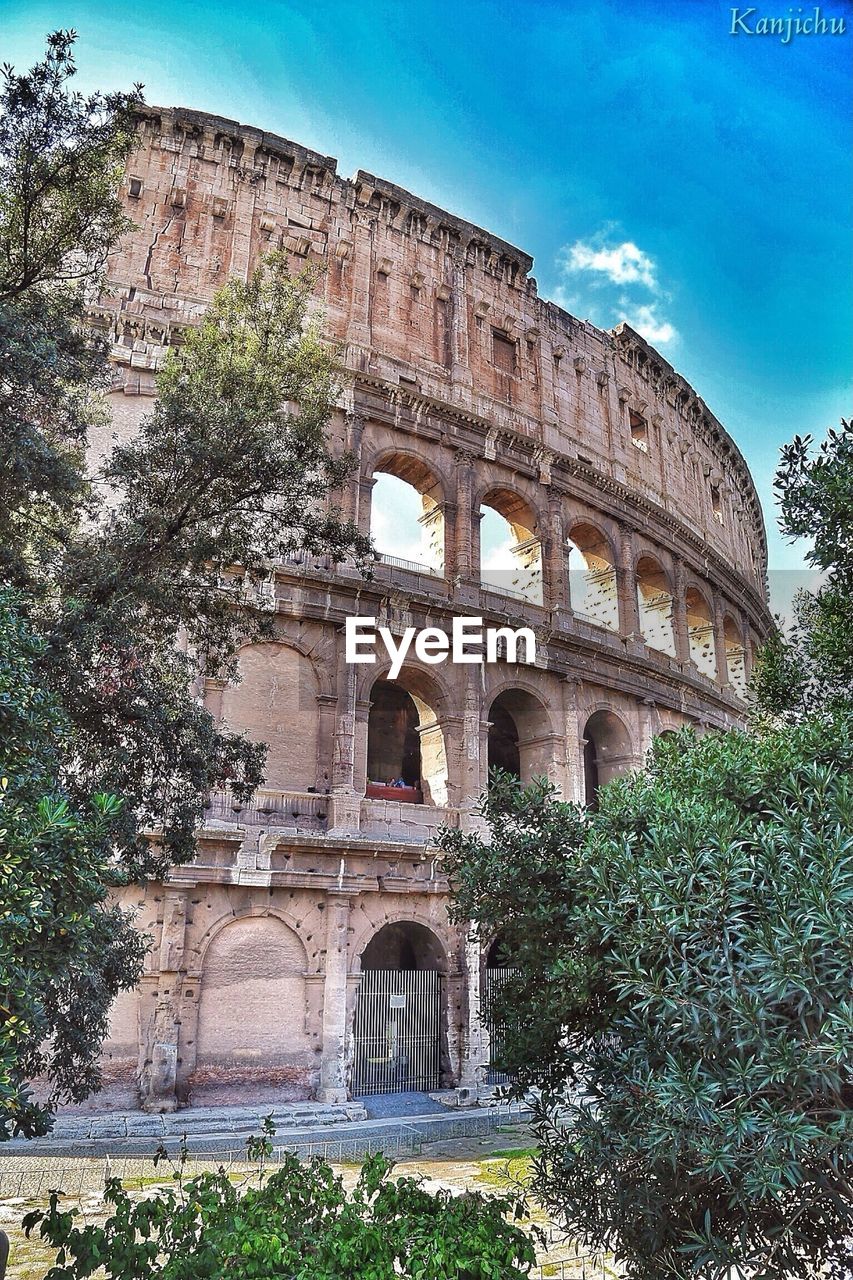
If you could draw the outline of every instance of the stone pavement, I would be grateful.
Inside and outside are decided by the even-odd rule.
[[[60,1116],[51,1135],[31,1141],[18,1140],[4,1143],[0,1165],[50,1156],[150,1156],[160,1143],[174,1153],[184,1140],[192,1155],[232,1156],[244,1148],[247,1136],[261,1133],[264,1116],[271,1115],[276,1131],[273,1145],[305,1154],[324,1153],[343,1158],[386,1147],[395,1152],[416,1147],[421,1143],[494,1132],[507,1124],[524,1123],[529,1117],[528,1109],[519,1105],[479,1106],[450,1110],[438,1097],[422,1094],[381,1095],[340,1105],[309,1103],[247,1108],[191,1108],[164,1116],[139,1113]]]

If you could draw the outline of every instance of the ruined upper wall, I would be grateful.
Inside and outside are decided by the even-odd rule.
[[[760,507],[746,464],[730,437],[685,380],[628,325],[608,333],[538,297],[530,256],[503,240],[363,170],[349,180],[339,177],[335,160],[263,131],[192,110],[146,108],[139,118],[140,145],[128,163],[124,194],[135,226],[109,264],[113,292],[101,299],[100,317],[112,340],[118,387],[128,395],[152,393],[155,367],[182,327],[196,322],[216,289],[232,277],[245,278],[263,253],[277,247],[288,253],[293,270],[315,262],[325,267],[319,288],[330,334],[341,343],[344,363],[352,375],[398,387],[519,438],[556,459],[580,460],[677,519],[763,592],[767,547]],[[631,413],[645,422],[645,447],[631,435]]]

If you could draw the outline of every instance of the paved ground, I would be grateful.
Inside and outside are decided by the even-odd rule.
[[[376,1119],[393,1117],[422,1116],[432,1113],[446,1114],[447,1108],[445,1104],[428,1094],[419,1092],[400,1092],[402,1093],[375,1095],[360,1098],[353,1100],[364,1107],[369,1118]]]
[[[193,1155],[236,1159],[244,1149],[247,1137],[261,1133],[264,1115],[271,1114],[276,1131],[275,1144],[304,1156],[319,1153],[331,1159],[352,1159],[381,1148],[395,1155],[416,1150],[423,1142],[493,1133],[505,1125],[526,1120],[526,1108],[501,1106],[449,1108],[427,1094],[404,1094],[360,1100],[334,1108],[308,1103],[295,1107],[187,1109],[164,1117],[136,1114],[63,1118],[45,1139],[5,1143],[0,1154],[0,1196],[3,1185],[2,1173],[43,1163],[46,1158],[143,1158],[152,1154],[160,1144],[174,1154],[184,1144]]]

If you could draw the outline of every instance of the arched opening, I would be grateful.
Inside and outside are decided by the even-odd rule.
[[[587,807],[593,809],[597,806],[600,787],[633,767],[634,761],[629,734],[621,719],[611,711],[602,710],[594,713],[587,721],[583,732],[585,799]]]
[[[581,523],[574,525],[567,540],[570,599],[573,614],[592,624],[615,631],[619,631],[618,592],[616,571],[610,545],[600,532],[589,524]]]
[[[674,657],[676,653],[672,614],[672,598],[667,577],[661,565],[651,556],[642,556],[637,565],[636,572],[640,627],[647,646]]]
[[[436,714],[414,672],[405,669],[397,680],[379,679],[373,685],[368,719],[366,796],[370,799],[387,799],[410,803],[425,803],[443,808],[448,802],[448,770],[444,736]]]
[[[741,633],[736,621],[730,615],[726,615],[724,622],[724,640],[729,682],[737,696],[745,700],[747,696],[747,680],[745,660],[745,651]]]
[[[500,767],[526,784],[538,776],[547,775],[549,759],[550,725],[545,708],[536,698],[525,690],[511,689],[503,692],[494,699],[489,709],[488,762],[489,769]]]
[[[521,767],[518,740],[518,729],[511,715],[503,707],[496,703],[490,712],[490,722],[488,740],[488,768],[502,770],[521,780]]]
[[[710,609],[703,595],[695,588],[689,588],[685,594],[686,616],[690,658],[698,671],[711,679],[716,678],[717,670],[714,642],[714,628]]]
[[[396,799],[419,803],[423,800],[421,780],[421,755],[418,729],[419,719],[417,707],[410,694],[395,682],[385,680],[377,682],[372,691],[368,723],[367,796],[374,798],[385,798],[389,790]]]
[[[481,585],[540,606],[543,602],[542,553],[534,516],[527,504],[517,495],[507,490],[498,489],[491,492],[484,498],[480,508],[480,579]]]
[[[227,686],[222,695],[221,715],[224,726],[268,746],[263,787],[274,790],[312,790],[326,780],[318,774],[318,705],[319,683],[310,659],[286,644],[271,641],[244,646],[238,657],[238,683]]]
[[[312,1096],[316,1058],[306,1027],[306,952],[296,933],[275,917],[259,916],[234,920],[215,934],[204,955],[196,1036],[196,1065],[190,1084],[193,1105],[223,1105],[272,1099],[303,1099]]]
[[[361,963],[362,972],[369,970],[419,971],[442,972],[444,967],[444,953],[439,938],[428,928],[418,923],[409,921],[400,921],[387,923],[375,934],[362,952]]]
[[[445,1081],[449,1082],[449,1062],[443,980],[446,969],[446,957],[440,941],[428,927],[409,921],[394,921],[382,926],[362,951],[360,984],[354,1014],[352,1092],[354,1097],[382,1093],[436,1090]]]
[[[503,935],[499,933],[492,941],[486,953],[484,981],[482,988],[481,1017],[488,1034],[489,1057],[486,1067],[486,1083],[494,1085],[506,1083],[511,1079],[505,1068],[506,1023],[502,1015],[500,1004],[501,993],[517,972],[513,957],[507,946]]]
[[[371,519],[370,532],[382,561],[392,565],[441,576],[444,571],[445,549],[445,527],[440,486],[428,468],[417,459],[404,454],[394,454],[377,463],[371,501]]]

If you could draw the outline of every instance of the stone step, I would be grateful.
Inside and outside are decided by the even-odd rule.
[[[269,1115],[277,1131],[293,1132],[305,1128],[329,1128],[361,1122],[367,1118],[367,1112],[360,1103],[332,1104],[308,1102],[254,1107],[189,1108],[169,1114],[123,1113],[88,1113],[57,1117],[52,1132],[44,1138],[28,1141],[17,1139],[4,1144],[4,1153],[23,1152],[32,1155],[63,1145],[121,1141],[127,1139],[169,1139],[174,1143],[186,1133],[201,1141],[207,1136],[233,1135],[239,1137],[262,1133],[264,1119]]]

